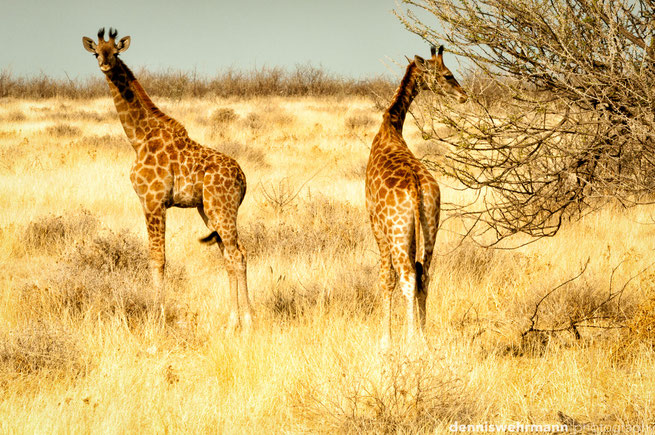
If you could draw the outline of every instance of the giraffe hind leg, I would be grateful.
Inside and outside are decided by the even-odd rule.
[[[217,243],[225,260],[230,290],[230,313],[228,323],[228,330],[235,330],[240,324],[246,330],[251,328],[253,321],[252,311],[247,288],[247,266],[245,250],[239,242],[236,225],[236,211],[218,208],[210,208],[207,214],[204,208],[198,208],[201,216],[212,233],[200,241],[207,243]],[[244,310],[241,323],[240,309]]]
[[[371,225],[380,253],[380,263],[378,277],[378,291],[382,299],[383,311],[382,328],[383,328],[380,345],[381,349],[386,352],[389,349],[391,341],[391,307],[393,291],[396,285],[397,276],[392,264],[389,244],[380,223],[371,215]]]
[[[439,223],[440,207],[438,194],[436,200],[427,201],[422,204],[421,223],[421,234],[423,251],[424,255],[421,262],[417,262],[417,293],[419,317],[419,323],[421,330],[424,330],[426,322],[426,303],[428,294],[430,279],[430,270]],[[419,263],[421,267],[420,272],[418,267]]]

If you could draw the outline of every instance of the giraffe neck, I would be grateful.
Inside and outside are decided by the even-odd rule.
[[[154,104],[132,72],[121,60],[117,59],[116,65],[105,74],[122,125],[128,138],[136,148],[145,137],[146,133],[160,122],[171,124],[175,131],[185,128],[175,120],[167,116]]]
[[[394,128],[398,133],[402,134],[403,126],[407,112],[411,104],[420,91],[417,81],[417,68],[416,64],[413,60],[407,67],[405,74],[393,98],[389,107],[383,116],[383,126]]]

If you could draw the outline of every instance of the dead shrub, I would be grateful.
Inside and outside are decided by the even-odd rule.
[[[326,313],[354,316],[370,317],[379,307],[378,295],[370,284],[375,282],[375,269],[366,265],[336,275],[327,280],[314,279],[310,276],[304,283],[298,281],[294,282],[287,280],[286,276],[280,276],[262,302],[262,306],[272,317],[286,321],[298,320],[319,311]]]
[[[416,150],[415,154],[419,159],[423,159],[428,160],[429,166],[436,166],[443,158],[447,154],[447,150],[445,146],[440,142],[436,140],[432,139],[433,140],[425,140],[418,142],[414,148]]]
[[[367,114],[359,113],[360,114],[355,114],[345,119],[345,126],[350,130],[355,130],[366,129],[376,124],[376,121]]]
[[[369,229],[366,223],[366,218],[363,211],[350,204],[319,196],[315,198],[302,199],[295,213],[297,217],[295,224],[290,224],[285,221],[267,222],[259,221],[251,224],[241,231],[244,241],[244,245],[248,247],[248,255],[254,257],[278,255],[284,257],[301,257],[305,255],[309,256],[319,252],[323,255],[334,255],[359,249],[365,249],[370,239]]]
[[[154,297],[152,293],[148,263],[149,259],[145,246],[137,237],[126,231],[118,233],[108,232],[94,235],[92,239],[80,241],[61,256],[55,268],[47,271],[34,282],[24,284],[19,290],[19,303],[25,307],[24,314],[31,318],[74,318],[112,316],[123,316],[129,326],[134,326],[158,310],[153,305]],[[166,281],[168,294],[178,291],[186,280],[184,268],[168,263]],[[176,307],[167,306],[167,323],[171,324],[176,322],[180,316]]]
[[[268,95],[283,96],[344,96],[357,95],[366,96],[374,92],[392,95],[395,86],[385,77],[377,77],[359,80],[337,76],[321,68],[308,65],[299,65],[290,71],[275,67],[264,67],[246,71],[242,70],[228,69],[213,77],[200,75],[195,71],[149,71],[141,69],[135,73],[137,77],[151,96],[177,99],[184,98],[229,97],[249,98]],[[107,86],[103,77],[95,76],[83,81],[72,81],[67,78],[53,79],[43,74],[29,78],[15,76],[6,70],[0,70],[0,97],[29,98],[27,99],[62,97],[80,99],[103,97],[107,95]]]
[[[266,160],[266,154],[261,150],[248,145],[233,141],[225,141],[215,147],[219,151],[231,157],[239,162],[246,160],[258,168],[267,168],[269,165]]]
[[[260,130],[264,128],[282,127],[286,127],[294,122],[295,118],[280,107],[272,105],[265,106],[265,108],[258,112],[250,112],[242,121],[244,126],[254,131]]]
[[[15,378],[33,375],[56,377],[75,377],[83,374],[85,366],[83,355],[79,344],[72,334],[62,329],[58,329],[42,323],[35,323],[0,334],[0,383],[8,382]]]
[[[556,292],[541,300],[543,296],[536,297],[528,304],[524,308],[526,314],[532,314],[535,310],[535,306],[539,304],[537,313],[535,317],[535,324],[538,320],[537,329],[544,330],[568,331],[577,336],[575,329],[567,329],[572,325],[594,325],[598,327],[604,326],[606,322],[617,323],[625,318],[625,312],[619,299],[608,299],[608,292],[601,283],[596,280],[583,279],[578,282],[572,282],[564,286]]]
[[[48,113],[41,118],[44,119],[58,121],[85,121],[102,122],[113,119],[117,116],[112,112],[107,111],[103,112],[99,112],[80,110],[69,110],[66,106],[63,110],[51,113]]]
[[[86,136],[75,142],[73,146],[77,147],[80,146],[84,146],[90,148],[95,151],[114,151],[119,152],[126,151],[130,151],[132,148],[129,142],[124,135],[114,135],[106,134],[102,136],[94,135]]]
[[[62,216],[49,215],[38,218],[30,222],[24,232],[23,239],[23,244],[26,249],[31,250],[43,250],[49,253],[58,252],[67,245],[80,238],[93,235],[99,227],[99,223],[95,217],[91,215],[89,211],[83,210],[81,212]]]
[[[474,401],[475,393],[466,390],[459,379],[428,356],[409,357],[399,353],[386,356],[382,368],[364,373],[353,373],[352,367],[335,367],[333,377],[324,385],[301,384],[300,392],[295,391],[292,397],[294,409],[306,423],[322,432],[351,433],[434,433],[439,426],[455,421],[464,423],[472,421],[477,412]]]
[[[254,112],[250,112],[243,120],[244,126],[252,130],[258,130],[264,127],[264,122],[261,115]]]
[[[215,126],[222,126],[227,125],[237,120],[239,117],[232,108],[221,108],[215,109],[210,118],[210,122]]]
[[[10,112],[3,117],[1,118],[5,121],[12,122],[19,122],[24,121],[28,118],[27,117],[23,112],[18,110],[13,110],[15,111]]]
[[[508,267],[508,265],[512,265],[518,268],[525,263],[525,257],[522,253],[501,251],[491,248],[485,248],[474,243],[465,241],[458,246],[443,259],[449,264],[439,270],[446,270],[453,274],[454,280],[463,280],[474,284],[478,284],[492,276],[501,280],[504,278],[511,279],[514,275],[515,267]]]
[[[651,351],[655,349],[655,294],[651,294],[644,301],[635,308],[626,322],[626,326],[622,331],[620,340],[616,342],[612,350],[612,357],[617,361],[625,361],[638,355],[644,350]]]
[[[63,137],[69,137],[78,136],[82,135],[82,130],[78,127],[67,124],[56,124],[45,129],[44,132],[46,135],[60,138]]]

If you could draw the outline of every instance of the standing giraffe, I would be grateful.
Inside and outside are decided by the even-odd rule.
[[[391,305],[392,293],[399,275],[400,289],[407,300],[407,339],[413,339],[416,327],[414,303],[418,302],[419,322],[422,332],[425,324],[428,275],[438,227],[440,207],[440,191],[437,183],[425,166],[412,154],[402,136],[402,129],[409,106],[422,89],[436,89],[439,93],[459,96],[459,102],[465,102],[468,96],[443,62],[443,45],[439,49],[438,56],[434,45],[431,49],[432,58],[427,60],[417,56],[409,64],[389,107],[385,112],[379,132],[374,138],[366,171],[366,204],[372,227],[380,252],[379,287],[384,299],[385,313],[383,319],[383,346],[388,348],[391,337]]]
[[[207,243],[217,242],[224,256],[229,279],[231,304],[228,328],[233,329],[240,324],[239,307],[243,309],[243,328],[249,328],[253,322],[247,288],[245,251],[238,240],[237,227],[237,213],[246,191],[245,175],[235,160],[215,150],[205,147],[190,139],[185,128],[177,121],[169,117],[157,108],[130,70],[117,55],[130,47],[130,37],[126,36],[116,43],[117,31],[110,28],[108,41],[104,41],[104,27],[98,31],[98,43],[87,37],[83,37],[84,48],[95,55],[101,70],[105,75],[121,122],[127,136],[136,152],[136,159],[131,170],[130,179],[142,205],[145,216],[149,240],[150,266],[157,302],[164,315],[165,224],[167,207],[196,207],[202,219],[212,233],[200,241]]]

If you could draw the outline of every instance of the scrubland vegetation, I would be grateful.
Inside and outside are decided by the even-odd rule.
[[[390,353],[379,350],[381,311],[376,287],[378,255],[364,207],[364,173],[370,145],[382,115],[371,98],[361,94],[272,95],[172,94],[154,99],[160,108],[183,123],[193,139],[237,158],[246,174],[249,188],[239,215],[240,234],[248,255],[248,278],[257,319],[251,334],[226,333],[228,284],[218,249],[196,242],[207,232],[195,210],[172,209],[167,213],[168,315],[162,327],[151,309],[144,218],[128,177],[134,153],[104,92],[43,98],[31,93],[11,97],[5,82],[0,110],[0,301],[0,432],[219,432],[235,433],[304,432],[443,433],[453,424],[541,424],[652,425],[655,418],[653,393],[655,328],[654,206],[626,209],[615,203],[564,225],[556,235],[514,250],[490,250],[460,239],[461,222],[447,219],[438,236],[429,295],[425,346],[407,351],[397,333]],[[439,144],[424,141],[417,128],[408,121],[404,137],[419,157],[442,158]],[[467,202],[474,195],[442,176],[443,198],[450,202]],[[393,323],[401,329],[401,304]]]

